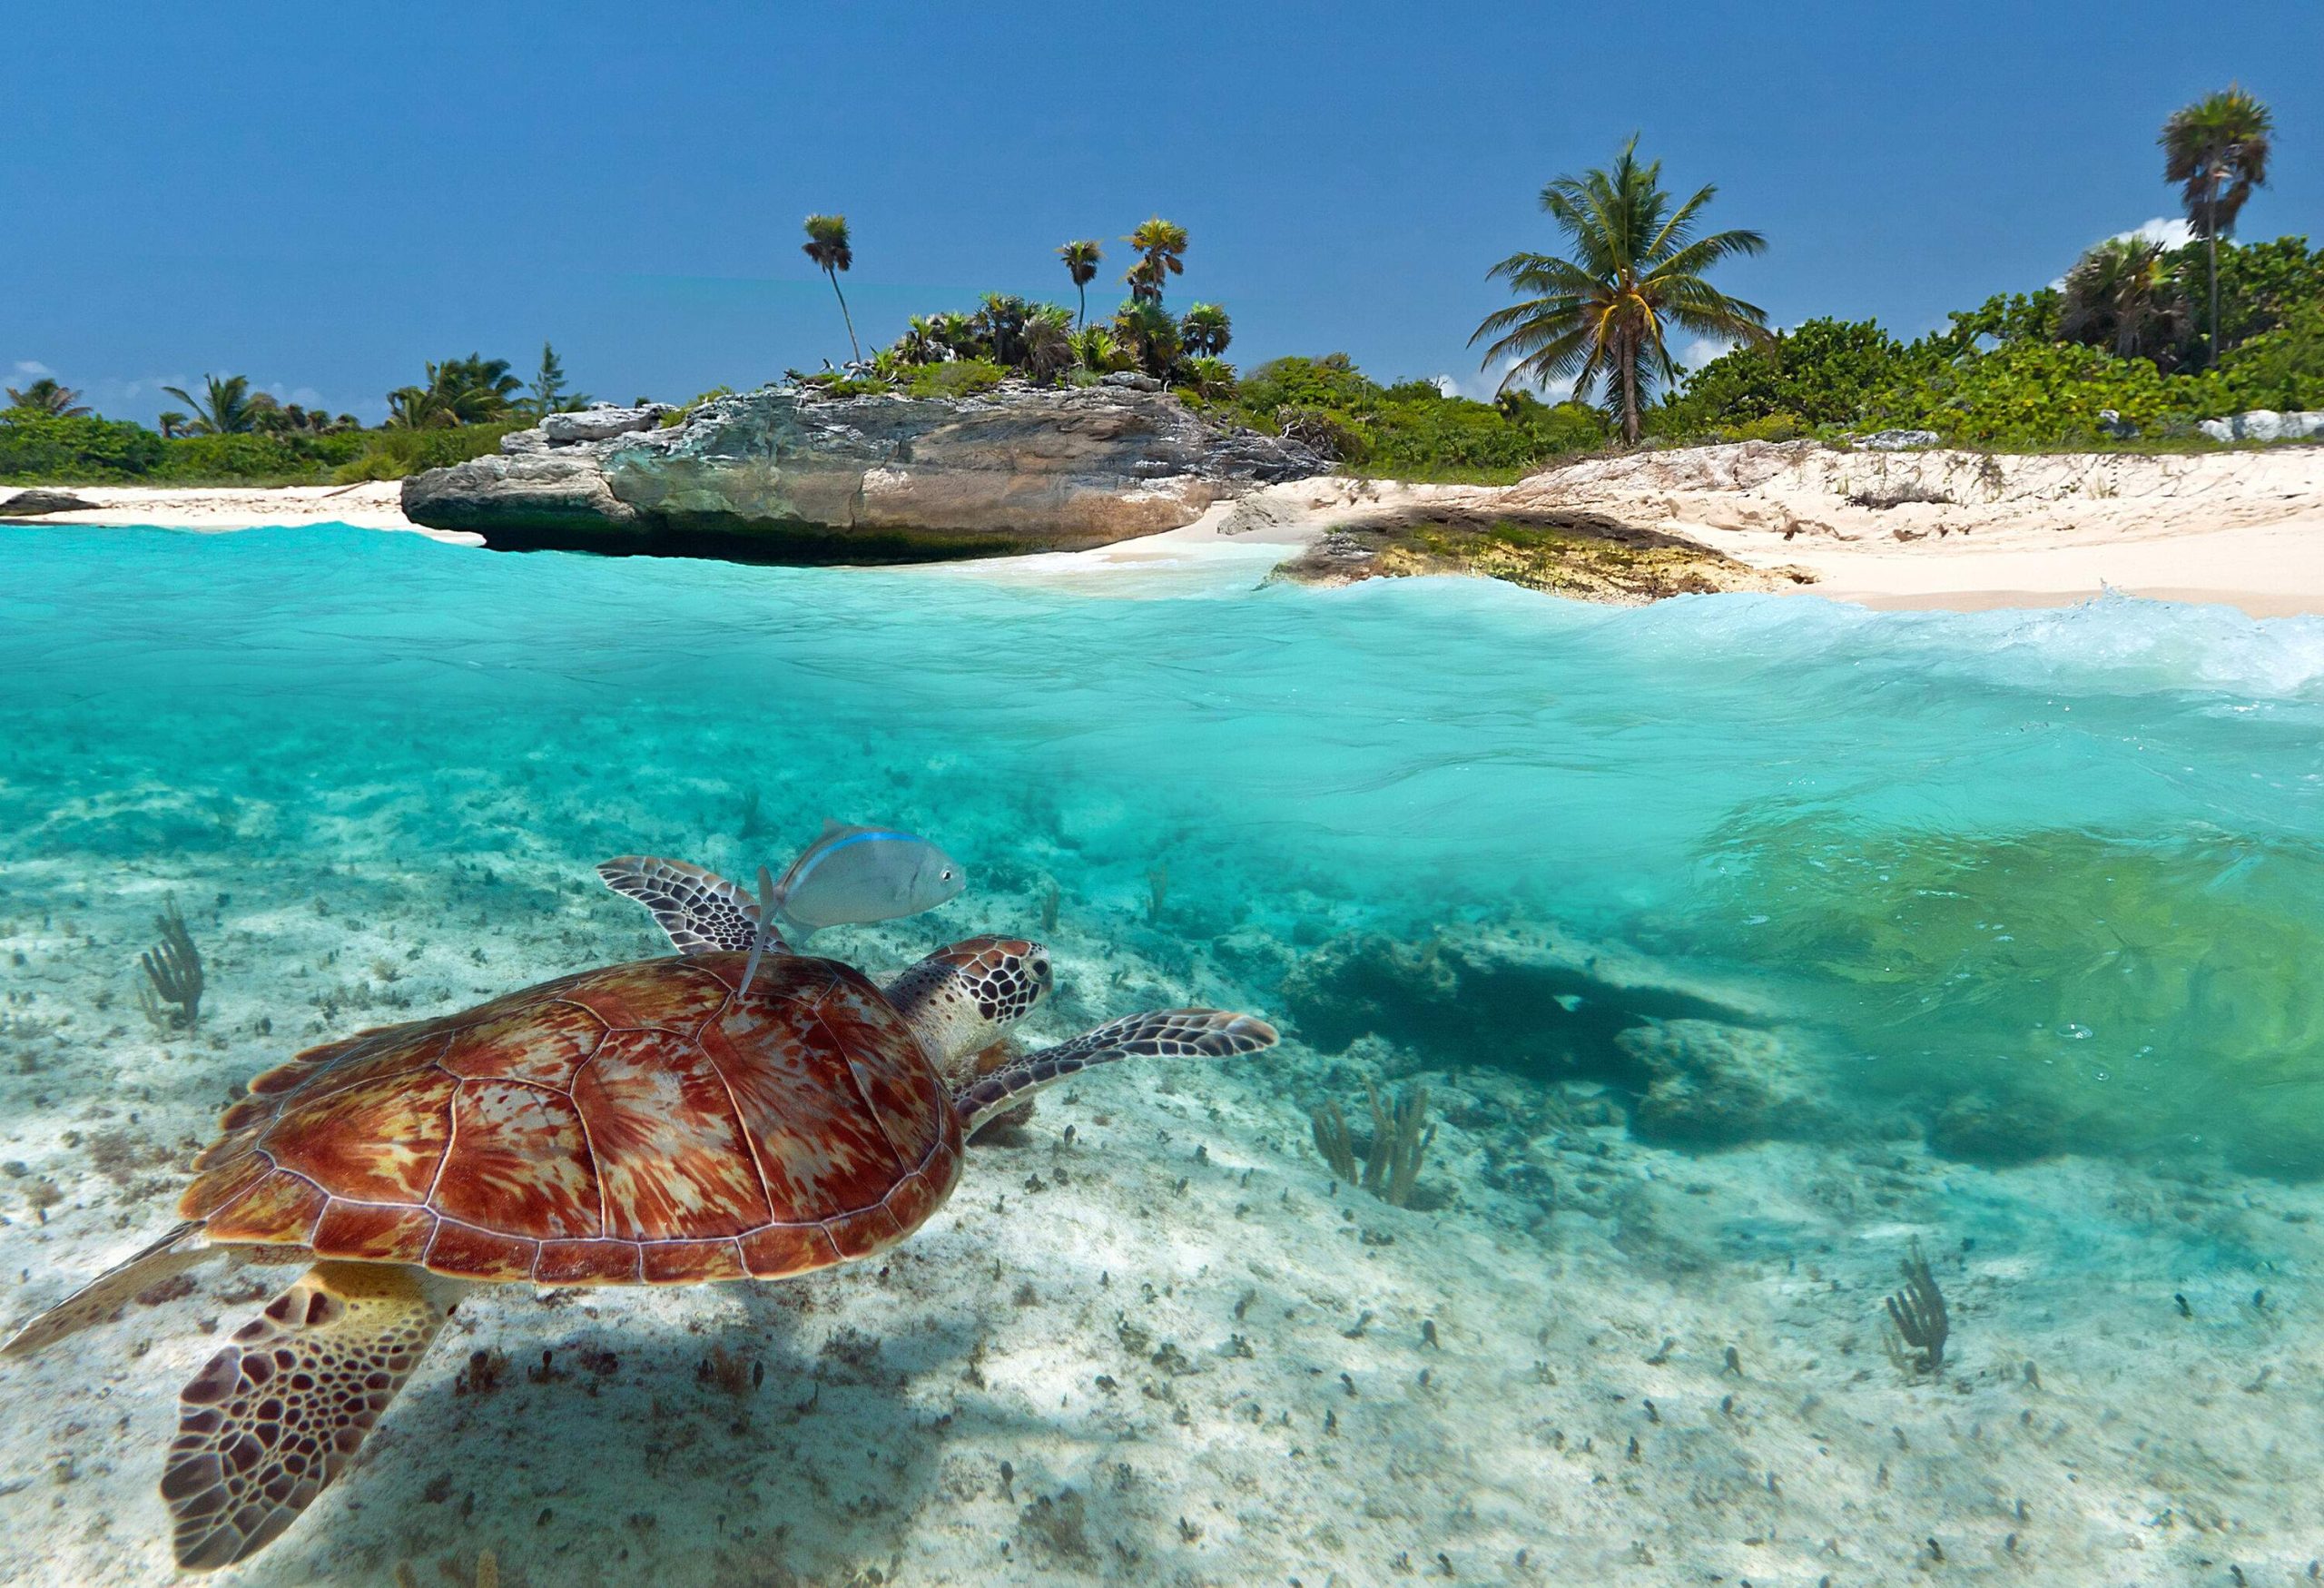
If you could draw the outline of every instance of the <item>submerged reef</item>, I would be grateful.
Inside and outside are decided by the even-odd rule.
[[[1284,980],[1284,1005],[1303,1041],[1325,1054],[1342,1054],[1371,1038],[1406,1056],[1413,1069],[1454,1070],[1480,1064],[1505,1069],[1539,1082],[1599,1082],[1629,1098],[1630,1129],[1642,1139],[1700,1148],[1821,1135],[1833,1126],[1809,1038],[1751,1000],[1631,955],[1524,927],[1451,927],[1418,943],[1375,933],[1349,934],[1325,943],[1293,964]],[[1318,1116],[1318,1149],[1337,1163],[1327,1139],[1344,1133]]]
[[[1302,445],[1212,423],[1166,393],[1118,385],[1050,390],[1006,381],[987,394],[965,398],[823,397],[811,390],[774,387],[711,400],[674,426],[646,409],[559,417],[504,439],[502,453],[410,477],[402,488],[403,512],[419,525],[481,533],[490,547],[709,557],[779,564],[898,563],[1089,547],[1186,526],[1215,501],[1257,485],[1324,473],[1329,464]]]
[[[1277,569],[1275,578],[1305,584],[1344,585],[1371,578],[1452,574],[1486,577],[1571,598],[1617,605],[1639,605],[1676,595],[1771,590],[1813,580],[1805,571],[1766,572],[1689,540],[1589,512],[1561,511],[1489,518],[1442,513],[1413,519],[1366,519],[1332,528],[1317,543]]]
[[[2138,840],[2076,831],[2041,831],[1994,837],[1846,832],[1806,819],[1738,829],[1697,920],[1758,922],[1735,932],[1694,930],[1700,946],[1804,972],[1810,1012],[1848,1045],[1881,1058],[1855,1067],[1852,1084],[1868,1103],[1900,1106],[1941,1153],[1993,1165],[2024,1162],[2063,1151],[2126,1154],[2165,1161],[2208,1159],[2289,1179],[2324,1176],[2324,990],[2313,970],[2324,957],[2324,854],[2312,846],[2196,830]]]

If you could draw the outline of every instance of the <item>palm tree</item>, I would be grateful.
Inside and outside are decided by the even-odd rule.
[[[189,435],[218,435],[251,432],[258,413],[251,404],[247,376],[237,375],[222,379],[205,373],[203,395],[198,399],[182,389],[164,386],[163,390],[194,410],[185,428]]]
[[[188,423],[188,416],[182,412],[168,410],[159,414],[157,421],[162,438],[166,440],[182,434]]]
[[[1077,328],[1086,322],[1086,286],[1095,276],[1103,256],[1099,243],[1095,240],[1075,240],[1062,246],[1057,251],[1078,291],[1079,306],[1075,323]]]
[[[430,388],[407,386],[388,393],[389,413],[384,428],[398,429],[450,428],[458,422],[444,401],[441,394]]]
[[[1635,133],[1610,168],[1559,178],[1541,190],[1540,203],[1565,233],[1572,258],[1526,252],[1494,264],[1488,277],[1506,280],[1525,300],[1487,317],[1469,341],[1492,338],[1481,368],[1504,358],[1515,359],[1500,389],[1571,377],[1578,396],[1602,383],[1607,406],[1619,413],[1626,440],[1637,444],[1642,404],[1655,380],[1674,380],[1678,372],[1664,339],[1666,321],[1699,335],[1758,341],[1768,339],[1763,310],[1721,293],[1703,281],[1703,272],[1728,258],[1763,252],[1766,240],[1756,231],[1734,230],[1698,236],[1699,218],[1718,191],[1708,183],[1676,209],[1660,182],[1660,162],[1640,163]]]
[[[1042,304],[1033,307],[1020,332],[1020,366],[1030,380],[1047,381],[1070,370],[1078,361],[1073,338],[1074,327],[1071,318],[1060,305]]]
[[[1187,229],[1157,216],[1139,225],[1126,240],[1142,257],[1124,276],[1135,301],[1160,304],[1167,276],[1184,272],[1182,256],[1189,244]]]
[[[1114,333],[1120,346],[1147,374],[1159,378],[1167,374],[1183,350],[1177,325],[1157,301],[1133,298],[1119,308],[1114,321]]]
[[[13,410],[47,417],[64,418],[92,417],[92,409],[79,403],[80,390],[64,387],[54,378],[44,376],[34,380],[25,389],[5,389]]]
[[[1001,364],[1015,367],[1023,362],[1023,332],[1034,308],[1024,298],[1009,294],[987,293],[972,320],[981,341],[990,347],[991,359]]]
[[[934,321],[928,317],[915,315],[908,318],[906,330],[893,345],[891,350],[903,365],[921,365],[946,361],[950,351],[939,334]]]
[[[1126,358],[1119,340],[1109,327],[1100,325],[1083,327],[1075,332],[1072,340],[1074,354],[1078,362],[1094,374],[1103,375],[1126,368]]]
[[[2267,105],[2233,85],[2174,112],[2157,139],[2166,156],[2165,181],[2182,183],[2182,201],[2193,232],[2207,241],[2210,283],[2211,361],[2219,358],[2220,297],[2217,247],[2221,235],[2232,232],[2237,215],[2255,187],[2265,185],[2272,119]]]
[[[1223,353],[1231,341],[1231,320],[1226,311],[1218,304],[1197,302],[1192,305],[1179,323],[1181,339],[1187,352],[1194,356],[1214,358]]]
[[[847,222],[843,215],[810,214],[803,224],[809,240],[802,249],[829,276],[841,306],[856,361],[861,361],[861,353],[844,297],[837,281],[837,274],[852,268],[852,246]]]
[[[2162,364],[2184,334],[2185,304],[2171,281],[2162,244],[2132,237],[2108,240],[2088,249],[2065,277],[2057,333],[2064,340],[2092,345],[2111,345],[2119,358],[2144,357]]]

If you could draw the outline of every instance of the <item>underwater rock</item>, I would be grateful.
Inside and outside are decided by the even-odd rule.
[[[402,487],[402,510],[415,524],[478,533],[497,549],[562,548],[796,564],[902,562],[1083,548],[1186,526],[1216,500],[1258,485],[1324,473],[1325,460],[1297,444],[1215,425],[1165,393],[1111,385],[1049,390],[1007,381],[990,392],[969,398],[823,397],[810,389],[770,388],[708,401],[682,424],[564,439],[566,431],[604,428],[645,409],[558,417],[558,426],[509,436],[499,454],[413,476]]]
[[[1805,1071],[1784,1038],[1776,1032],[1691,1019],[1645,1023],[1617,1034],[1614,1046],[1636,1062],[1649,1079],[1632,1112],[1632,1132],[1644,1139],[1681,1146],[1728,1146],[1773,1138],[1797,1138],[1819,1134],[1830,1122],[1814,1078]]]
[[[1369,1034],[1416,1054],[1423,1069],[1489,1064],[1547,1079],[1591,1078],[1643,1085],[1640,1060],[1617,1042],[1622,1033],[1652,1021],[1706,1021],[1739,1028],[1767,1017],[1765,1011],[1721,989],[1696,985],[1672,970],[1614,950],[1531,929],[1464,925],[1417,942],[1375,933],[1348,934],[1327,942],[1293,965],[1284,980],[1284,1007],[1303,1040],[1321,1052],[1338,1055]]]

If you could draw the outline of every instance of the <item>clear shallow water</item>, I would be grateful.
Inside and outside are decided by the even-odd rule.
[[[177,1043],[136,1095],[185,1128],[295,1040],[461,1003],[652,942],[587,868],[618,852],[674,853],[739,874],[787,857],[828,816],[916,825],[968,863],[971,892],[930,921],[830,947],[881,951],[1057,916],[1059,1030],[1147,1002],[1197,997],[1266,1012],[1292,1036],[1277,1079],[1246,1070],[1211,1095],[1360,1098],[1362,1076],[1418,1074],[1559,1113],[1575,1097],[1611,1105],[1598,1119],[1701,1167],[1703,1229],[1616,1208],[1614,1285],[1712,1267],[1707,1297],[1753,1283],[1805,1187],[1880,1250],[1851,1309],[1875,1317],[1907,1228],[1995,1250],[2027,1340],[2104,1308],[2271,1288],[2219,1372],[2312,1355],[2312,1332],[2276,1324],[2306,1281],[2281,1223],[2253,1232],[2162,1196],[2088,1205],[2083,1163],[2214,1186],[2204,1207],[2308,1192],[2323,1173],[2324,625],[2117,600],[2062,612],[1877,616],[1812,601],[1721,597],[1616,612],[1473,581],[1393,581],[1334,592],[1253,588],[1252,564],[1213,562],[1039,588],[1012,570],[802,571],[487,554],[372,532],[15,531],[0,544],[0,926],[20,947],[7,1016],[103,992],[83,1030],[127,1030],[133,956],[162,893],[176,893],[213,955],[206,1044]],[[12,1075],[0,1155],[70,1163],[53,1129],[72,1091],[123,1083],[48,1027]],[[1592,1185],[1561,1160],[1538,1189],[1493,1145],[1435,1168],[1463,1218],[1574,1207]],[[1697,1021],[1689,1095],[1657,1110],[1639,1033]],[[2102,1395],[2137,1406],[2184,1367],[2132,1356]],[[1236,1143],[1293,1183],[1315,1169],[1295,1132]],[[1911,1150],[1935,1166],[1909,1216],[1880,1180]],[[1974,1450],[1939,1472],[1948,1504],[1984,1483]],[[1983,1371],[2018,1383],[1988,1315]],[[1546,1459],[1529,1445],[1492,1453],[1514,1475]],[[373,965],[333,964],[343,929]],[[1705,1346],[1705,1400],[1728,1391]],[[1804,1234],[1785,1263],[1828,1260]],[[1233,1241],[1190,1225],[1181,1248]]]
[[[1880,616],[1822,603],[1733,597],[1608,611],[1465,581],[1385,581],[1339,593],[1260,589],[1239,564],[1125,576],[1139,599],[1037,590],[956,570],[880,573],[487,556],[390,535],[287,530],[223,537],[12,531],[0,603],[0,824],[11,862],[79,872],[95,890],[118,865],[230,892],[238,851],[416,873],[509,852],[589,860],[641,848],[746,871],[794,847],[825,814],[918,823],[970,863],[989,895],[1057,886],[1066,933],[1095,925],[1082,906],[1143,915],[1156,868],[1167,868],[1163,924],[1196,940],[1240,927],[1302,944],[1361,928],[1410,942],[1475,921],[1541,922],[1713,977],[1832,1037],[1834,1089],[1908,1100],[1920,1124],[1966,1106],[2020,1111],[2014,1125],[1955,1130],[1955,1146],[2004,1159],[2060,1149],[2219,1151],[2241,1166],[2299,1179],[2324,1171],[2324,1021],[2308,969],[2324,948],[2324,626],[2122,600],[2060,612]],[[391,853],[339,849],[335,832],[391,813]],[[738,833],[753,794],[764,832]]]

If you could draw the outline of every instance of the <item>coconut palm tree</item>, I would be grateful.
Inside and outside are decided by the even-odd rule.
[[[173,439],[183,433],[189,421],[186,414],[174,410],[167,410],[159,414],[157,420],[161,436],[164,439]]]
[[[1183,255],[1189,244],[1186,228],[1157,217],[1140,224],[1126,240],[1142,257],[1124,276],[1134,301],[1160,304],[1167,276],[1184,272]]]
[[[1529,252],[1511,255],[1490,269],[1489,279],[1504,279],[1524,300],[1487,317],[1469,340],[1491,339],[1481,367],[1513,359],[1499,388],[1572,378],[1577,396],[1601,388],[1630,445],[1640,439],[1640,414],[1655,381],[1675,380],[1679,371],[1665,341],[1666,321],[1700,336],[1758,341],[1767,340],[1766,315],[1758,307],[1724,295],[1703,280],[1704,271],[1729,258],[1763,252],[1766,240],[1757,232],[1738,229],[1699,236],[1699,217],[1718,192],[1708,183],[1677,207],[1660,182],[1660,163],[1638,160],[1635,133],[1610,166],[1554,180],[1540,194],[1540,204],[1565,233],[1571,258]]]
[[[51,376],[34,380],[25,389],[6,388],[12,410],[46,417],[65,418],[92,417],[92,409],[79,403],[82,393],[77,390],[66,388]]]
[[[2106,240],[2088,249],[2064,277],[2057,330],[2061,339],[2090,345],[2111,346],[2120,358],[2144,357],[2164,365],[2185,334],[2185,303],[2170,279],[2164,250],[2160,242],[2131,237]]]
[[[1075,324],[1077,328],[1086,322],[1086,286],[1095,276],[1103,256],[1099,243],[1095,240],[1075,240],[1062,246],[1057,251],[1078,291],[1079,304]]]
[[[2194,234],[2206,240],[2210,281],[2210,359],[2215,363],[2219,356],[2220,296],[2218,267],[2218,239],[2233,231],[2237,215],[2255,187],[2265,186],[2272,129],[2271,113],[2264,104],[2233,85],[2174,112],[2157,139],[2165,154],[2165,181],[2182,183],[2182,202]]]
[[[240,375],[224,378],[205,374],[203,395],[198,399],[182,389],[164,386],[163,390],[194,410],[185,426],[187,435],[220,435],[253,431],[258,411],[252,407],[247,377]]]
[[[1231,341],[1231,319],[1224,308],[1215,303],[1196,302],[1180,320],[1181,339],[1187,352],[1192,356],[1214,358],[1223,353]]]
[[[808,240],[802,249],[829,276],[841,306],[855,360],[860,362],[862,355],[843,294],[837,281],[837,274],[852,268],[852,244],[846,218],[842,215],[810,214],[804,223]]]

